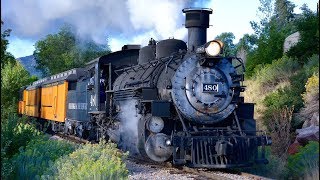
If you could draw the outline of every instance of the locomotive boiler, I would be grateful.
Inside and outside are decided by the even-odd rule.
[[[76,135],[84,138],[95,139],[106,137],[118,143],[121,148],[128,148],[143,157],[159,162],[171,160],[175,165],[186,165],[192,167],[221,168],[231,168],[251,165],[257,162],[267,163],[264,154],[264,147],[271,144],[271,140],[262,132],[256,130],[256,124],[253,116],[254,112],[254,103],[245,103],[241,93],[246,89],[243,85],[244,75],[244,66],[241,59],[234,57],[222,57],[223,43],[219,40],[207,41],[206,30],[209,26],[209,16],[213,10],[204,8],[187,8],[182,10],[185,15],[185,26],[188,30],[188,46],[184,41],[176,39],[168,39],[157,42],[151,38],[148,45],[141,48],[137,45],[126,45],[119,51],[98,58],[90,62],[83,68],[78,68],[40,80],[23,90],[22,98],[19,104],[19,112],[45,121],[50,120],[53,130]],[[38,97],[31,102],[29,97]]]

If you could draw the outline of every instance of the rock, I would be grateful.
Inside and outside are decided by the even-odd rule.
[[[304,128],[300,129],[297,129],[296,131],[298,134],[296,138],[296,142],[297,141],[302,145],[304,146],[305,145],[310,141],[319,141],[319,126],[311,126],[309,127]]]
[[[290,145],[288,149],[288,154],[292,155],[298,152],[299,151],[299,147],[301,147],[301,146],[297,140],[295,140],[295,142]]]
[[[299,42],[300,38],[300,33],[298,32],[296,32],[290,35],[286,38],[283,46],[284,52],[285,53],[290,50],[290,48],[294,46]]]
[[[314,112],[311,118],[311,119],[306,120],[303,124],[302,128],[304,128],[312,126],[319,126],[319,112]]]

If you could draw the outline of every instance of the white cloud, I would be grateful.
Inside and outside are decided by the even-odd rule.
[[[207,38],[209,41],[222,32],[233,32],[236,37],[236,41],[243,36],[244,33],[253,33],[249,23],[250,20],[256,20],[256,12],[259,4],[259,0],[248,1],[230,0],[226,1],[214,0],[197,0],[195,1],[187,0],[95,0],[35,0],[1,0],[2,9],[1,14],[6,26],[13,29],[12,34],[20,39],[40,39],[51,33],[56,33],[63,23],[68,23],[74,26],[80,36],[92,39],[98,43],[105,43],[107,38],[109,38],[109,44],[112,50],[120,50],[123,44],[139,44],[146,45],[151,37],[157,40],[166,39],[170,37],[186,40],[187,31],[184,27],[184,16],[181,10],[186,7],[207,7],[213,9],[213,13],[210,17],[210,25],[213,25],[208,29]],[[312,10],[316,9],[316,0],[306,0],[306,2]],[[292,1],[300,7],[303,3],[297,0]],[[24,47],[19,49],[31,49],[34,47],[28,48]]]
[[[184,7],[185,4],[184,1],[157,0],[139,0],[141,1],[133,0],[128,0],[127,4],[130,16],[130,20],[135,30],[154,30],[154,33],[163,39],[168,38],[173,36],[176,29],[181,27],[183,23],[183,16],[181,11]]]
[[[7,51],[14,55],[15,58],[23,57],[25,56],[32,55],[34,50],[34,41],[25,39],[21,39],[14,37],[16,38],[11,38],[9,39],[10,43],[9,43]]]
[[[109,41],[109,45],[111,49],[112,52],[118,51],[121,50],[121,49],[125,42],[124,40],[117,38],[111,38]]]

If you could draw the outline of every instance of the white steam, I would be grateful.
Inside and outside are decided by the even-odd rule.
[[[138,122],[140,118],[140,116],[137,111],[136,107],[137,101],[133,100],[128,100],[130,101],[126,101],[121,107],[119,115],[119,119],[120,119],[122,127],[121,130],[123,132],[127,132],[132,135],[136,136],[138,135],[137,130]]]
[[[136,106],[138,101],[134,100],[129,100],[122,104],[121,104],[119,116],[118,117],[120,121],[120,129],[119,127],[120,133],[120,140],[119,144],[122,149],[127,150],[131,153],[138,153],[137,145],[138,141],[138,126],[139,120],[142,116],[138,114]]]
[[[6,27],[13,29],[13,33],[20,38],[28,38],[39,39],[50,33],[56,33],[63,23],[71,24],[75,28],[78,35],[87,39],[91,39],[98,43],[106,43],[108,37],[112,50],[120,50],[123,43],[140,44],[145,45],[151,37],[157,40],[173,37],[177,39],[185,39],[187,31],[184,27],[184,16],[181,10],[186,7],[190,7],[197,3],[189,0],[125,0],[121,1],[117,0],[54,0],[5,0],[1,1],[2,9],[1,15]]]

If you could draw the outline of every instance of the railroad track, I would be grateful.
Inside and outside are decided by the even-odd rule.
[[[145,159],[137,157],[138,156],[133,157],[131,156],[126,159],[129,161],[131,161],[137,164],[149,167],[155,169],[166,169],[171,174],[187,174],[185,173],[196,175],[197,177],[193,179],[206,180],[208,179],[221,180],[246,179],[255,180],[271,180],[268,178],[252,174],[234,170],[214,170],[210,169],[200,168],[199,169],[186,167],[187,166],[177,167],[173,166],[172,163],[168,162],[164,163],[159,163],[151,161],[146,161]],[[92,143],[96,143],[71,135],[66,135],[62,133],[58,133],[54,134],[50,134],[54,137],[55,136],[65,140],[80,144]],[[59,138],[52,138],[54,139],[58,139]]]
[[[95,143],[78,137],[73,135],[68,135],[61,133],[54,133],[52,134],[48,134],[52,136],[52,137],[56,136],[62,138],[62,139],[70,141],[75,143],[82,144],[91,143]]]
[[[193,174],[198,176],[198,177],[194,179],[201,179],[201,180],[205,179],[222,180],[244,179],[257,180],[270,180],[272,179],[268,178],[252,174],[239,171],[235,170],[226,170],[218,169],[220,170],[215,169],[197,168],[192,168],[184,166],[180,167],[174,167],[171,162],[162,163],[158,163],[151,161],[146,161],[142,159],[134,157],[129,157],[128,159],[138,164],[142,164],[148,166],[152,168],[164,168],[168,169],[171,174],[183,174],[188,173]]]

